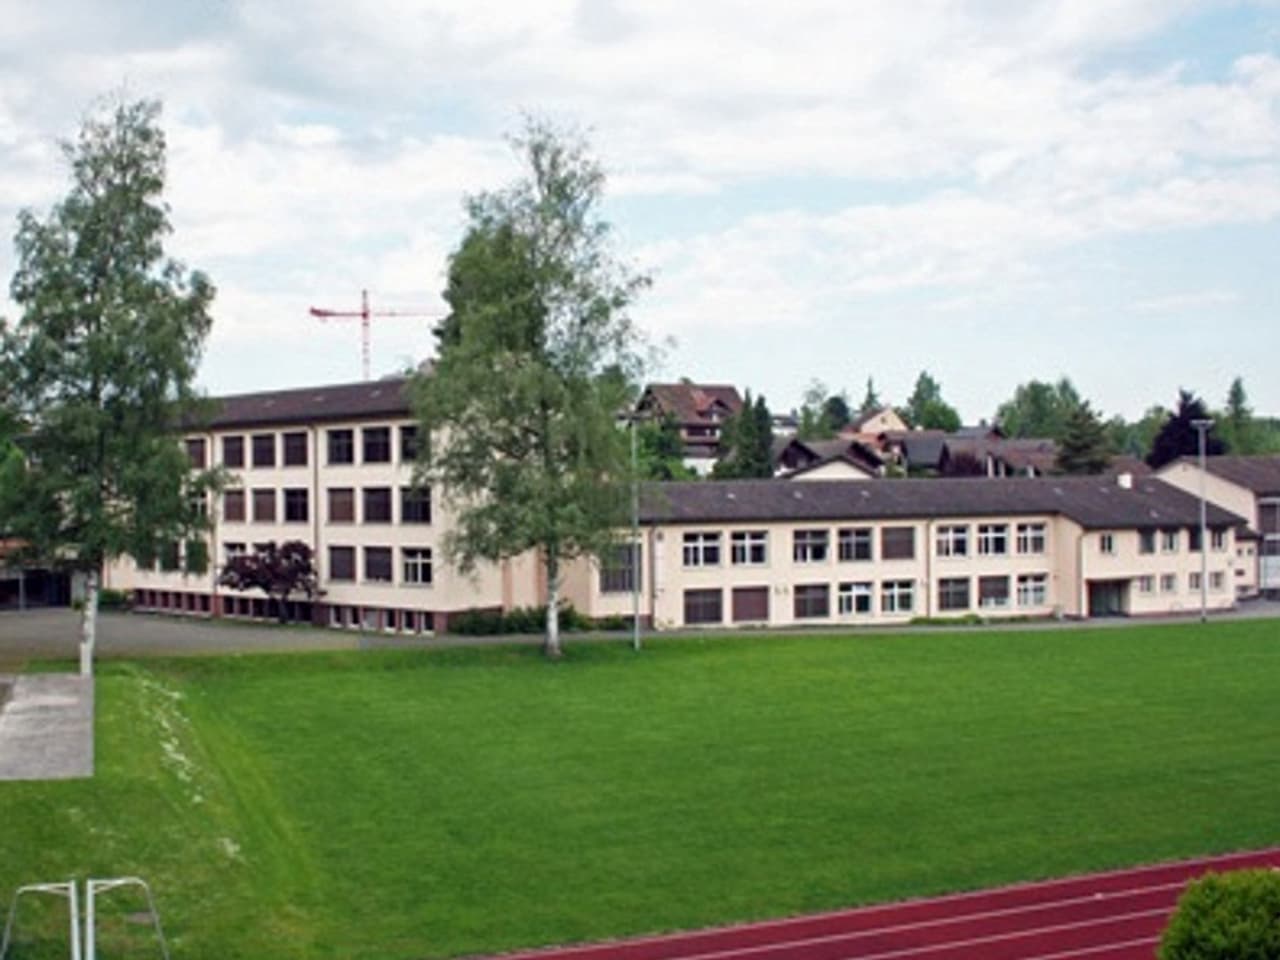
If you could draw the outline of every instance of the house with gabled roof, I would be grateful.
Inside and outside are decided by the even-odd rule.
[[[744,400],[735,386],[724,384],[696,384],[687,380],[676,383],[651,384],[646,387],[637,403],[637,411],[646,416],[655,418],[672,417],[678,426],[684,447],[684,464],[701,476],[708,475],[720,455],[723,424],[730,417],[740,413]]]

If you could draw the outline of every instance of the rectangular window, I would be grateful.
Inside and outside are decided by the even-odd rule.
[[[252,465],[256,468],[265,468],[274,467],[276,462],[276,438],[274,433],[252,435]]]
[[[393,576],[392,551],[390,547],[364,547],[364,580],[371,582],[392,582]]]
[[[1155,577],[1152,575],[1144,575],[1136,578],[1136,588],[1138,593],[1147,595],[1154,594],[1155,590]]]
[[[354,463],[354,435],[352,429],[333,429],[326,431],[327,443],[327,464],[332,465],[346,465]]]
[[[355,548],[347,546],[329,546],[329,576],[332,581],[355,581]]]
[[[306,523],[309,519],[309,490],[305,488],[286,488],[284,492],[284,520],[288,523]]]
[[[222,441],[222,464],[228,468],[242,468],[244,464],[244,436],[223,436]]]
[[[968,555],[968,535],[969,529],[967,525],[942,525],[937,528],[935,545],[937,557],[964,557]]]
[[[970,606],[970,579],[966,577],[960,578],[940,578],[938,585],[938,610],[943,611],[951,611],[968,610]]]
[[[420,449],[418,438],[418,427],[414,425],[404,425],[399,428],[400,444],[400,458],[402,463],[412,463],[417,459]]]
[[[391,489],[386,487],[369,487],[362,490],[363,504],[363,515],[362,520],[364,524],[373,524],[390,523],[392,519],[392,506]]]
[[[689,625],[706,624],[718,624],[723,622],[722,599],[722,591],[718,589],[685,590],[683,595],[684,615],[684,622]]]
[[[720,534],[716,532],[695,532],[683,534],[682,558],[684,567],[695,567],[716,566],[720,565]]]
[[[825,618],[830,616],[830,606],[829,601],[830,589],[827,584],[807,584],[794,587],[794,618],[799,619]]]
[[[1010,581],[1008,576],[981,576],[979,580],[978,590],[980,608],[1000,608],[1007,607],[1010,602]]]
[[[328,519],[330,523],[353,523],[355,518],[354,493],[352,488],[328,488]]]
[[[1188,536],[1189,544],[1188,548],[1190,552],[1201,552],[1201,533],[1198,527],[1188,528]]]
[[[1179,551],[1180,531],[1176,529],[1166,529],[1161,531],[1161,551],[1167,553],[1173,553]]]
[[[276,518],[276,491],[272,489],[254,489],[252,493],[253,513],[253,522],[258,523],[274,523]]]
[[[867,527],[859,528],[842,528],[838,530],[838,559],[842,562],[869,561],[873,560],[873,536],[872,529]]]
[[[825,529],[800,529],[793,532],[793,562],[798,563],[815,563],[824,562],[828,559],[829,547],[829,532]]]
[[[839,583],[837,597],[838,614],[843,615],[869,615],[872,611],[872,603],[873,587],[870,582]]]
[[[1201,588],[1202,580],[1200,572],[1194,572],[1189,575],[1188,581],[1189,585],[1189,590],[1192,592],[1199,592]]]
[[[193,438],[185,440],[186,453],[191,468],[195,470],[204,470],[206,466],[206,441],[202,438]]]
[[[757,566],[764,565],[767,561],[767,533],[763,531],[739,531],[731,534],[731,562],[735,565],[748,565]]]
[[[1227,538],[1226,531],[1222,529],[1216,529],[1211,531],[1211,549],[1216,552],[1221,552],[1227,550]]]
[[[1175,574],[1169,573],[1160,575],[1160,588],[1162,593],[1177,593],[1177,578]]]
[[[283,451],[283,462],[285,466],[308,466],[308,446],[307,433],[300,432],[287,432],[282,435]]]
[[[912,611],[914,602],[914,583],[910,580],[892,580],[881,582],[881,610],[885,613],[908,613]]]
[[[391,459],[391,450],[390,427],[377,427],[375,428],[363,428],[362,433],[362,463],[389,463]]]
[[[881,559],[886,560],[905,560],[914,559],[915,553],[915,528],[908,526],[884,527],[881,531]]]
[[[1047,601],[1047,589],[1048,575],[1043,573],[1034,573],[1032,574],[1020,574],[1017,578],[1017,604],[1022,607],[1037,607],[1044,606]]]
[[[176,571],[181,567],[180,546],[177,541],[166,541],[161,547],[159,554],[159,565],[161,570],[168,572]]]
[[[1209,587],[1212,592],[1223,592],[1225,585],[1225,579],[1224,574],[1220,571],[1216,571],[1209,574]]]
[[[1101,554],[1108,555],[1115,555],[1115,542],[1113,533],[1102,533],[1099,538],[1099,548]]]
[[[401,487],[401,524],[430,524],[432,517],[430,488]]]
[[[1156,534],[1154,530],[1141,530],[1139,533],[1139,553],[1145,555],[1155,554],[1156,550]]]
[[[1019,523],[1016,528],[1017,536],[1017,553],[1025,555],[1040,555],[1045,553],[1046,549],[1047,528],[1045,523]]]
[[[769,617],[769,592],[767,587],[735,587],[732,591],[732,617],[734,622],[767,622]]]
[[[432,583],[432,549],[425,547],[402,548],[402,571],[404,584],[423,585],[428,585]]]
[[[613,544],[600,559],[600,593],[630,593],[639,588],[639,565],[638,560],[639,548],[637,544]]]
[[[987,556],[1004,555],[1008,553],[1008,524],[979,524],[978,529],[978,554]]]

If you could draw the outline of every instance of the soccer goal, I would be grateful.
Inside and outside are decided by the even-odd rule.
[[[2,937],[0,937],[0,960],[5,960],[12,942],[18,916],[19,907],[25,898],[29,899],[39,895],[45,895],[65,898],[68,902],[69,955],[72,960],[81,960],[80,920],[76,885],[74,881],[32,884],[19,887],[13,894]]]
[[[147,908],[146,916],[154,930],[160,958],[171,960],[151,887],[140,877],[118,877],[113,878],[91,878],[85,881],[83,937],[81,933],[80,905],[75,881],[35,884],[19,887],[13,895],[0,944],[0,960],[6,960],[13,941],[20,905],[24,899],[39,895],[56,896],[68,900],[69,960],[96,960],[97,922],[97,901],[103,895],[121,888],[140,888],[145,896]]]

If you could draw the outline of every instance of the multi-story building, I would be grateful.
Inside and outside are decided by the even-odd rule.
[[[700,476],[708,476],[721,452],[720,443],[724,421],[742,411],[743,401],[736,387],[730,385],[681,383],[651,384],[646,387],[637,404],[637,411],[644,416],[655,418],[672,417],[678,426],[684,447],[684,464]]]
[[[637,570],[641,616],[659,628],[699,626],[903,623],[919,617],[1104,616],[1172,613],[1199,609],[1201,565],[1198,500],[1166,484],[1126,477],[825,481],[756,481],[667,484],[651,489],[642,513],[638,566],[632,549],[622,548],[606,564],[578,570],[565,590],[578,608],[594,616],[630,613]],[[1234,605],[1231,581],[1238,516],[1213,506],[1208,511],[1207,605],[1216,611]]]

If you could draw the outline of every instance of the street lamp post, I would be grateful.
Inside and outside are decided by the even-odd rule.
[[[632,478],[631,489],[631,541],[630,546],[631,558],[632,602],[633,621],[632,630],[632,649],[639,652],[641,648],[640,621],[640,578],[642,566],[639,533],[639,480],[637,446],[637,419],[634,414],[630,419],[630,437]]]
[[[1200,618],[1202,623],[1207,620],[1207,554],[1208,548],[1206,528],[1207,524],[1206,485],[1206,433],[1215,423],[1211,418],[1198,418],[1191,421],[1198,434],[1199,488],[1200,556],[1201,560],[1200,583]]]

